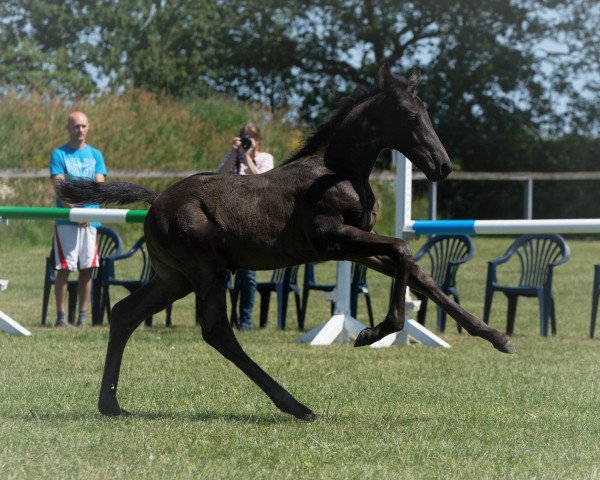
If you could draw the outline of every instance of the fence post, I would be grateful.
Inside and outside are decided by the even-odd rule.
[[[529,177],[524,184],[524,194],[523,215],[524,219],[531,220],[533,217],[533,178]]]

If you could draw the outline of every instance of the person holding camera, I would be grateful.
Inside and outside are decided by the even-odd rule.
[[[231,148],[225,155],[216,173],[247,175],[260,174],[272,169],[274,165],[273,155],[262,151],[261,144],[262,137],[259,129],[254,123],[248,123],[240,129],[239,136],[233,138]],[[252,324],[252,316],[256,293],[256,271],[239,269],[235,272],[235,288],[239,293],[239,327],[241,331],[248,331]]]

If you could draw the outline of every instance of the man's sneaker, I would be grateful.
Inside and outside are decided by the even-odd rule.
[[[84,319],[80,318],[79,320],[78,318],[77,324],[76,322],[77,327],[85,327],[87,325],[85,317]]]
[[[69,323],[64,319],[57,319],[55,323],[55,327],[70,327]]]

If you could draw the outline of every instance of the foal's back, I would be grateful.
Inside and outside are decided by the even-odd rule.
[[[315,182],[323,173],[300,162],[294,162],[261,174],[244,176],[232,175],[197,174],[181,180],[160,193],[150,208],[146,229],[147,235],[151,237],[165,249],[169,244],[169,251],[175,254],[179,245],[183,252],[187,248],[211,249],[223,255],[232,269],[242,265],[256,270],[277,268],[283,265],[293,265],[315,259],[314,247],[309,243],[315,215],[314,196]],[[152,247],[153,240],[149,239],[149,250],[158,251]]]

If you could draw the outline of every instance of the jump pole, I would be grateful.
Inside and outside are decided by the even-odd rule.
[[[61,208],[39,207],[0,206],[0,218],[51,220],[66,220],[76,222],[90,222],[97,221],[109,223],[143,223],[147,213],[147,210],[111,209],[87,208]]]
[[[78,208],[15,207],[9,206],[0,206],[0,227],[7,224],[7,219],[67,220],[77,222],[90,221],[98,221],[110,223],[140,223],[144,221],[147,211],[143,210],[113,209]],[[31,332],[0,310],[0,330],[4,331],[12,335],[30,336]],[[6,289],[8,285],[8,280],[0,280],[0,290]]]
[[[405,222],[404,234],[431,235],[464,234],[468,235],[535,234],[553,233],[564,234],[577,234],[600,233],[600,219],[544,219],[540,220],[417,220]]]

